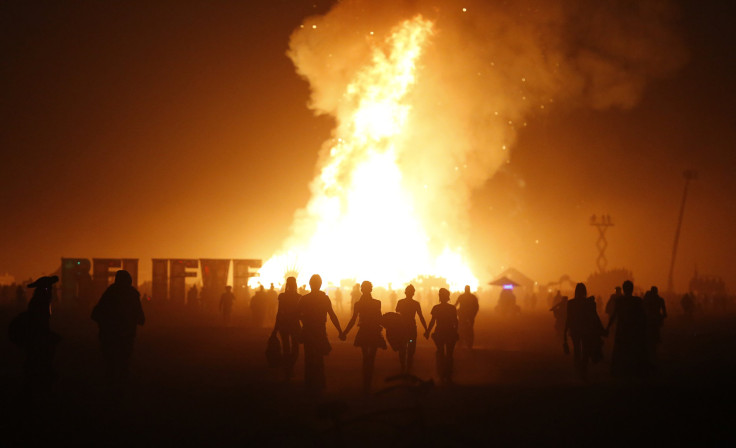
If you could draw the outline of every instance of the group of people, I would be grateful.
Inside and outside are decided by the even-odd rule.
[[[357,324],[354,344],[362,353],[362,385],[365,392],[370,392],[377,352],[389,346],[398,353],[401,373],[411,373],[419,334],[417,318],[422,327],[424,337],[433,341],[436,347],[436,362],[438,377],[445,384],[452,382],[454,350],[458,340],[472,349],[474,321],[479,309],[478,299],[467,286],[454,305],[450,303],[450,292],[444,288],[439,289],[438,304],[433,306],[427,324],[420,303],[414,299],[416,291],[411,283],[404,289],[405,297],[395,303],[395,311],[381,313],[381,302],[372,296],[373,286],[369,280],[360,283],[359,296],[353,301],[351,318],[343,330],[328,295],[321,290],[322,278],[314,274],[309,281],[311,291],[301,295],[294,277],[287,278],[284,291],[277,296],[277,309],[271,338],[278,338],[281,364],[286,381],[292,379],[301,344],[304,348],[305,384],[308,390],[318,393],[325,388],[324,358],[331,350],[326,325],[328,316],[343,342]],[[577,283],[574,297],[569,300],[562,299],[552,310],[564,314],[563,347],[569,353],[568,336],[571,342],[575,368],[581,378],[586,378],[589,363],[598,363],[603,357],[603,339],[615,328],[611,365],[612,374],[617,377],[645,377],[656,365],[656,346],[661,341],[660,330],[667,315],[666,305],[654,286],[642,299],[633,295],[633,283],[627,280],[611,298],[605,309],[610,316],[606,326],[601,322],[594,297],[589,297],[584,283]],[[99,326],[99,335],[107,377],[113,385],[124,382],[138,326],[146,323],[139,295],[133,284],[131,274],[121,269],[93,309],[91,317]],[[53,286],[58,276],[40,278],[27,286],[35,289],[27,310],[18,315],[11,324],[9,333],[12,341],[26,351],[24,369],[27,387],[50,384],[55,376],[52,363],[56,345],[61,339],[49,326]],[[220,307],[227,319],[235,298],[229,286],[221,296]]]
[[[660,331],[667,314],[665,302],[659,295],[656,287],[652,287],[645,295],[643,299],[633,295],[634,286],[631,281],[625,281],[621,288],[616,288],[616,293],[612,295],[606,307],[609,317],[608,324],[604,327],[597,312],[595,297],[587,297],[587,288],[582,282],[576,285],[574,298],[570,300],[561,300],[552,310],[557,313],[564,307],[563,349],[569,353],[568,334],[572,342],[575,368],[581,378],[586,379],[588,363],[598,363],[603,357],[603,337],[607,337],[614,327],[615,332],[611,363],[611,372],[613,376],[621,378],[645,378],[656,366],[656,357],[657,345],[661,340]]]
[[[338,331],[340,341],[345,340],[357,323],[358,328],[353,344],[361,349],[363,366],[362,373],[364,391],[370,391],[373,376],[375,360],[378,349],[387,349],[386,339],[398,354],[402,373],[411,372],[418,336],[417,317],[424,330],[424,335],[427,340],[431,336],[436,346],[437,369],[440,379],[445,383],[452,382],[453,350],[460,336],[458,329],[462,326],[471,327],[463,330],[470,334],[472,347],[472,326],[478,307],[478,301],[467,286],[465,295],[457,300],[462,312],[450,303],[450,293],[446,288],[439,289],[439,303],[431,309],[429,325],[425,320],[420,303],[414,299],[415,289],[413,285],[408,285],[405,290],[405,297],[396,303],[395,312],[382,314],[380,301],[372,297],[373,287],[371,281],[364,281],[360,286],[360,296],[353,302],[351,318],[343,331],[328,294],[320,290],[322,282],[320,275],[313,275],[310,280],[311,292],[302,296],[297,289],[297,283],[294,277],[287,278],[284,292],[278,296],[278,310],[271,338],[279,337],[282,348],[282,366],[286,380],[291,378],[298,355],[300,343],[304,345],[305,381],[307,389],[318,392],[325,388],[324,358],[331,350],[326,331],[327,316]],[[385,339],[382,329],[386,329]],[[458,314],[464,317],[459,321]]]
[[[133,285],[133,280],[129,272],[120,269],[116,274],[114,283],[107,288],[92,311],[91,317],[98,325],[102,356],[105,366],[105,374],[110,386],[118,388],[123,384],[128,372],[128,365],[133,349],[137,326],[145,324],[145,319],[139,293]],[[53,285],[59,280],[58,276],[44,276],[26,286],[35,289],[26,309],[12,320],[9,327],[9,336],[12,342],[25,350],[24,373],[24,388],[27,393],[32,393],[38,390],[49,390],[57,376],[53,366],[53,360],[57,345],[62,340],[61,336],[51,330],[50,323]]]

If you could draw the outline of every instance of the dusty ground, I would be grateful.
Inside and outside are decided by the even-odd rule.
[[[425,395],[404,389],[366,397],[360,393],[360,352],[351,342],[341,342],[331,333],[333,351],[327,359],[328,391],[317,400],[303,392],[301,356],[294,382],[283,384],[279,372],[266,367],[264,352],[268,330],[250,328],[247,313],[238,310],[230,326],[225,327],[217,317],[172,316],[164,310],[147,309],[148,324],[139,333],[129,386],[121,396],[110,394],[103,383],[95,327],[86,314],[59,307],[52,318],[52,327],[64,337],[55,362],[61,376],[53,395],[28,403],[19,392],[21,353],[3,337],[0,346],[0,446],[227,446],[385,446],[588,445],[618,446],[645,441],[698,446],[731,446],[736,439],[732,432],[734,394],[732,389],[736,371],[736,317],[701,318],[695,328],[684,328],[674,315],[666,328],[659,371],[649,382],[621,384],[610,379],[607,362],[592,368],[589,383],[579,382],[553,331],[550,313],[527,314],[512,320],[481,312],[477,325],[475,351],[457,348],[455,386],[431,388]],[[374,390],[384,387],[383,378],[398,372],[398,356],[390,350],[378,352]],[[434,377],[433,348],[423,339],[418,349],[415,374],[425,380]],[[331,421],[320,416],[325,405],[345,404],[345,427],[339,432]],[[0,324],[4,330],[16,310],[0,310]]]

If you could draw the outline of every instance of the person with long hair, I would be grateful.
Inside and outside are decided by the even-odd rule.
[[[354,345],[361,348],[363,361],[363,389],[365,393],[370,392],[376,355],[378,347],[386,350],[387,346],[382,334],[382,328],[380,322],[382,316],[381,311],[381,302],[373,298],[371,294],[373,288],[371,282],[365,280],[361,285],[361,296],[354,306],[353,314],[344,331],[340,336],[340,340],[345,340],[348,334],[359,318],[359,329],[356,335]]]
[[[459,338],[458,331],[458,324],[457,309],[450,302],[450,291],[443,287],[439,291],[439,304],[434,306],[431,311],[431,320],[425,332],[425,338],[429,338],[431,330],[435,328],[432,338],[437,348],[436,355],[436,359],[437,369],[440,380],[443,384],[452,384],[453,362],[453,356],[455,345]]]
[[[285,291],[278,296],[278,308],[275,325],[270,337],[276,337],[277,333],[279,334],[282,347],[282,366],[284,370],[285,380],[290,380],[293,375],[293,369],[299,354],[299,344],[301,329],[298,306],[302,296],[297,291],[298,287],[295,277],[286,278]]]

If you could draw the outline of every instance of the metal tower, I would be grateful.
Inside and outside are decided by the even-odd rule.
[[[599,273],[605,272],[607,265],[607,260],[605,254],[608,245],[605,234],[608,228],[614,225],[611,220],[610,215],[602,215],[599,217],[592,215],[590,219],[590,225],[596,227],[599,233],[599,237],[596,244],[599,254],[596,261]]]

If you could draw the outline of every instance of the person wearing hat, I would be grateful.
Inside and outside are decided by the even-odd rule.
[[[28,288],[35,288],[26,311],[20,314],[11,324],[9,331],[12,340],[22,347],[26,353],[26,357],[23,368],[25,380],[24,388],[28,392],[34,390],[51,388],[50,387],[57,375],[53,368],[53,360],[55,353],[55,349],[61,337],[50,329],[51,306],[53,285],[59,280],[58,276],[44,276],[27,285]]]
[[[146,323],[140,300],[140,294],[132,285],[133,281],[129,272],[125,270],[120,270],[116,273],[114,283],[108,287],[93,310],[91,317],[99,325],[99,336],[108,379],[112,385],[119,385],[127,377],[129,361],[132,354],[137,327]]]

